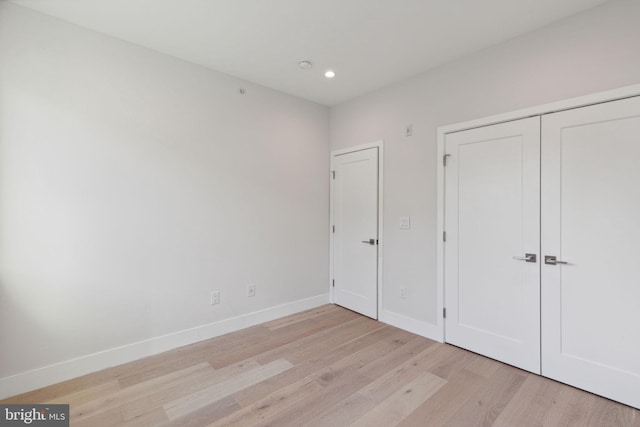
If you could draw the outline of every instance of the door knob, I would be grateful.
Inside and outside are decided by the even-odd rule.
[[[363,240],[362,243],[365,243],[371,245],[375,245],[376,243],[375,239],[372,238],[368,240]]]
[[[544,260],[545,262],[545,264],[552,265],[559,265],[557,264],[569,265],[569,263],[565,261],[557,260],[556,256],[545,256]]]
[[[524,257],[517,256],[511,257],[516,260],[520,260],[525,261],[531,263],[536,263],[537,261],[537,256],[536,254],[526,253]]]

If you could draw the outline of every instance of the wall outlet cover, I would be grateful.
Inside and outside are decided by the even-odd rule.
[[[212,291],[210,295],[210,304],[212,305],[216,305],[220,303],[220,291]]]
[[[400,229],[410,229],[410,217],[408,216],[403,216],[399,218],[399,221]]]

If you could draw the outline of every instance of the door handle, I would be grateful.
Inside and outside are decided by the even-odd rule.
[[[376,244],[376,240],[372,238],[368,240],[363,240],[362,243],[365,243],[370,245],[374,245]]]
[[[511,257],[516,260],[519,260],[531,263],[536,263],[537,261],[537,255],[535,254],[527,253],[526,252],[525,257],[515,256]]]
[[[556,256],[550,256],[546,255],[544,259],[545,264],[550,265],[556,265],[560,264],[565,265],[570,265],[569,262],[558,260],[557,261]]]

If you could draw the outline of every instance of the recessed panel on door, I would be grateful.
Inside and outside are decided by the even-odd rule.
[[[533,372],[540,372],[539,287],[539,164],[540,132],[539,118],[530,118],[511,122],[449,134],[446,138],[445,203],[445,271],[446,341],[459,346]]]
[[[337,304],[373,318],[377,318],[377,299],[378,221],[378,147],[333,156],[333,169],[335,173],[332,192],[333,226],[333,301]]]
[[[640,408],[640,98],[636,97],[543,116],[542,155],[542,254],[555,257],[556,261],[542,265],[542,373],[547,376]]]

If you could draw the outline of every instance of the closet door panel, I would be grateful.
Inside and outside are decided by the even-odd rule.
[[[632,98],[542,116],[542,167],[541,186],[542,256],[541,299],[542,373],[546,376],[640,408],[640,108],[640,98]],[[552,255],[565,264],[544,264],[544,255]]]
[[[536,373],[540,373],[539,344],[539,263],[522,260],[528,252],[539,257],[539,153],[540,125],[539,118],[530,118],[447,135],[446,148],[447,154],[445,204],[445,228],[448,236],[445,245],[445,269],[446,341],[459,346]]]

